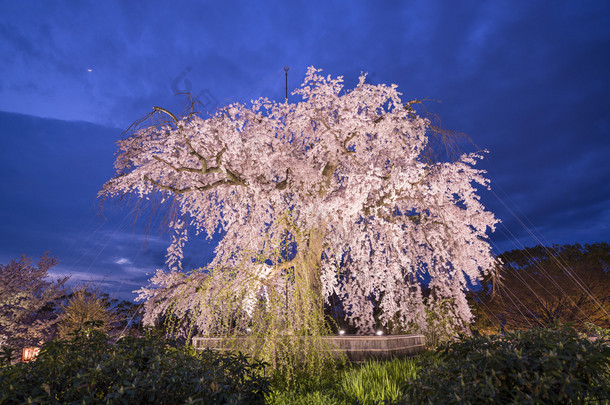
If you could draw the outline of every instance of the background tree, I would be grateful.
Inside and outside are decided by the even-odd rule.
[[[103,186],[101,196],[120,196],[131,194],[143,199],[157,195],[160,201],[171,203],[178,215],[170,224],[175,236],[168,250],[169,273],[160,271],[151,280],[151,285],[141,290],[140,298],[147,299],[145,321],[150,323],[171,313],[177,319],[190,319],[189,330],[197,329],[201,333],[227,333],[258,329],[275,342],[280,334],[314,335],[326,332],[322,302],[335,294],[341,300],[346,318],[363,334],[373,330],[375,305],[379,311],[378,322],[394,330],[425,330],[428,326],[425,309],[443,302],[453,326],[461,327],[472,319],[465,295],[468,280],[477,280],[494,264],[486,234],[498,221],[484,209],[476,193],[475,184],[488,186],[482,172],[473,167],[480,154],[467,154],[442,161],[430,160],[430,141],[435,137],[429,121],[416,113],[413,101],[403,104],[395,85],[368,85],[363,74],[353,90],[343,91],[342,78],[323,77],[314,67],[309,69],[303,85],[293,93],[302,97],[301,103],[275,103],[263,98],[253,102],[252,107],[232,103],[206,120],[192,113],[180,118],[156,106],[151,117],[162,121],[138,127],[118,144],[117,175]],[[183,248],[191,231],[211,236],[219,230],[223,236],[208,267],[185,274],[179,271]],[[422,282],[427,277],[431,292],[427,298],[422,296]],[[446,147],[445,138],[436,138]]]
[[[570,322],[580,327],[588,322],[604,328],[610,328],[610,246],[607,242],[582,245],[577,244],[547,247],[541,245],[526,249],[509,251],[497,256],[503,264],[500,271],[501,282],[495,286],[490,280],[483,281],[481,289],[471,294],[471,302],[477,315],[477,327],[497,330],[503,326],[510,329],[522,329],[537,326],[545,326],[558,322]]]
[[[71,293],[67,297],[66,303],[60,306],[61,313],[58,318],[57,331],[59,337],[64,339],[69,337],[77,331],[85,329],[85,322],[96,322],[95,330],[96,329],[106,333],[115,332],[120,328],[122,319],[113,307],[117,300],[113,300],[105,293],[101,293],[98,288],[93,287],[90,285],[85,285],[77,288]]]
[[[142,322],[143,314],[143,304],[137,304],[131,301],[124,300],[118,301],[114,299],[111,301],[112,305],[112,309],[115,313],[119,322],[116,329],[118,336],[123,336],[128,335],[141,337],[144,332],[144,326]]]
[[[65,294],[64,285],[68,277],[48,282],[48,270],[57,264],[57,259],[45,253],[34,267],[31,259],[23,256],[18,260],[12,260],[6,265],[0,265],[0,343],[16,349],[20,349],[25,346],[38,346],[41,341],[46,341],[53,335],[57,318],[57,306],[56,301]]]

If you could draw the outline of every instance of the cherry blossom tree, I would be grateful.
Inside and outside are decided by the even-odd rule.
[[[26,345],[39,345],[41,341],[49,340],[55,332],[57,320],[58,301],[66,294],[64,285],[68,279],[67,277],[52,281],[48,279],[48,270],[57,264],[57,259],[45,253],[34,267],[32,259],[23,256],[18,260],[12,260],[6,265],[0,264],[0,347],[5,345],[13,348],[20,349]]]
[[[455,159],[431,160],[428,154],[433,133],[429,119],[419,116],[414,107],[417,101],[403,103],[396,85],[370,85],[363,74],[354,89],[344,90],[342,77],[324,76],[315,68],[309,68],[304,83],[293,94],[303,98],[299,103],[276,103],[262,97],[247,106],[234,102],[205,119],[193,113],[180,117],[156,106],[151,116],[167,118],[151,126],[140,125],[118,142],[117,173],[100,191],[100,196],[115,197],[130,194],[146,199],[155,197],[176,208],[178,216],[169,224],[174,236],[167,255],[168,272],[158,271],[148,286],[140,290],[140,298],[147,300],[145,322],[151,323],[161,317],[189,318],[200,333],[237,331],[271,322],[263,315],[273,311],[278,327],[300,334],[318,333],[324,319],[309,322],[306,313],[322,313],[323,300],[333,295],[340,297],[346,318],[364,334],[376,327],[373,312],[378,305],[378,322],[392,331],[423,330],[429,327],[426,310],[442,304],[457,327],[469,323],[472,316],[465,297],[468,282],[477,280],[495,267],[486,232],[493,230],[497,220],[480,202],[476,186],[489,187],[483,171],[474,167],[481,153],[464,154]],[[203,233],[210,238],[219,231],[222,235],[212,262],[203,269],[181,272],[182,249],[192,234]],[[425,298],[421,291],[425,281],[432,292]]]

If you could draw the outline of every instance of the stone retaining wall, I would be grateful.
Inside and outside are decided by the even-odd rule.
[[[341,336],[329,336],[321,338],[334,348],[332,352],[345,353],[350,361],[354,363],[360,363],[369,359],[386,360],[397,357],[410,357],[416,355],[424,349],[425,345],[425,339],[423,335],[398,335],[376,336],[345,335]],[[242,337],[223,338],[219,337],[193,337],[193,346],[197,349],[230,350],[234,347],[243,344],[246,338]]]

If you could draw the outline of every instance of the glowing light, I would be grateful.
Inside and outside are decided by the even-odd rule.
[[[92,72],[94,70],[90,68],[87,69],[88,72]]]
[[[379,330],[376,332],[376,335],[380,336],[383,335],[383,331]]]
[[[340,330],[339,333],[339,335],[344,335],[345,334],[345,330]]]

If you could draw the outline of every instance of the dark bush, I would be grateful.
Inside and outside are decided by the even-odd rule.
[[[242,354],[220,353],[209,351],[198,351],[150,334],[142,338],[126,337],[113,344],[108,341],[107,335],[95,330],[79,332],[70,340],[54,340],[44,345],[36,361],[0,367],[0,404],[42,403],[47,404],[168,404],[191,403],[218,404],[261,404],[269,390],[269,379],[263,375],[265,364],[251,360]]]
[[[556,404],[587,403],[597,400],[610,400],[610,340],[600,339],[594,342],[580,336],[573,328],[566,326],[554,326],[546,329],[539,328],[502,335],[464,337],[458,342],[442,346],[436,351],[443,361],[422,368],[418,378],[405,384],[403,399],[398,403],[421,404]]]

